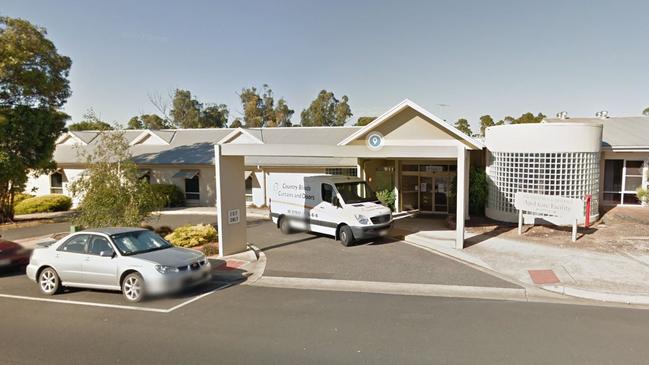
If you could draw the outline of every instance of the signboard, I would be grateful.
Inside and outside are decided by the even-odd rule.
[[[240,222],[240,211],[239,209],[235,209],[233,210],[229,210],[228,213],[228,224],[236,224]]]
[[[522,235],[523,216],[523,212],[530,216],[539,218],[550,217],[558,217],[560,221],[571,222],[573,227],[572,234],[572,240],[576,242],[577,226],[577,220],[583,216],[583,200],[579,199],[521,192],[517,192],[515,195],[514,207],[519,211],[519,223],[518,232]]]

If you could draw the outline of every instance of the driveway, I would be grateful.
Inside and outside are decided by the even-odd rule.
[[[433,284],[511,288],[518,288],[518,286],[456,261],[433,253],[395,239],[384,239],[360,243],[350,247],[345,247],[328,236],[306,233],[297,233],[289,235],[283,235],[272,222],[265,220],[253,220],[248,222],[248,241],[261,249],[267,257],[265,276],[291,277],[404,283]]]

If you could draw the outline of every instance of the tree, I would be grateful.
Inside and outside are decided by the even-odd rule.
[[[243,127],[243,123],[241,119],[239,118],[235,118],[229,126],[229,128],[239,128]]]
[[[245,88],[239,94],[243,109],[243,121],[239,120],[240,124],[247,128],[270,127],[278,127],[291,126],[292,124],[290,120],[295,111],[288,107],[286,100],[283,97],[278,100],[276,106],[272,89],[266,84],[263,84],[261,96],[255,87]]]
[[[308,108],[303,110],[301,114],[301,124],[304,126],[343,126],[349,118],[353,115],[350,107],[348,103],[348,96],[343,96],[340,101],[335,97],[334,93],[326,90],[321,90],[317,97],[313,100]]]
[[[6,17],[0,17],[0,224],[13,219],[13,195],[23,191],[29,171],[40,172],[53,168],[56,164],[51,160],[56,140],[65,127],[65,122],[69,117],[56,109],[63,105],[71,93],[68,78],[71,62],[70,58],[59,54],[53,43],[46,37],[47,33],[45,29],[33,25],[25,20]]]
[[[180,128],[220,128],[226,126],[229,114],[228,107],[224,104],[211,104],[205,107],[205,105],[194,98],[189,90],[177,89],[172,100],[171,118],[174,125]]]
[[[514,118],[510,116],[505,117],[504,120],[509,123],[512,124],[522,124],[535,123],[539,123],[546,117],[543,113],[538,113],[536,116],[530,112],[528,112],[523,114],[518,118]]]
[[[493,118],[489,115],[484,115],[479,118],[480,122],[480,136],[484,137],[486,128],[496,125],[494,122]]]
[[[90,108],[84,113],[82,121],[72,124],[68,126],[68,130],[74,131],[97,130],[110,130],[114,128],[109,124],[100,120],[94,109]]]
[[[173,126],[166,120],[162,118],[156,114],[141,114],[143,115],[133,117],[128,121],[127,125],[127,129],[149,129],[153,130],[164,129],[172,128]]]
[[[648,107],[644,109],[642,114],[646,116],[649,116],[649,107]]]
[[[455,127],[459,130],[465,134],[472,137],[473,133],[467,119],[463,118],[461,118],[455,123]]]
[[[81,176],[70,184],[70,188],[74,196],[82,199],[78,209],[79,213],[75,219],[75,223],[88,228],[118,226],[139,226],[144,219],[162,206],[161,201],[154,193],[149,183],[145,180],[139,178],[136,166],[129,151],[129,144],[122,132],[113,131],[109,132],[100,132],[96,147],[91,151],[82,148],[78,149],[81,159],[85,161],[87,168]]]
[[[357,123],[356,121],[355,126],[364,126],[370,123],[378,117],[360,117],[357,119]]]

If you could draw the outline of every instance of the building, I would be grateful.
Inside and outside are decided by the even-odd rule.
[[[489,187],[486,215],[496,220],[515,221],[514,194],[519,191],[575,198],[592,197],[591,218],[596,219],[600,208],[618,205],[639,205],[634,189],[647,186],[647,169],[649,158],[649,117],[610,118],[601,113],[597,118],[548,118],[538,124],[496,126],[488,128],[484,142],[464,134],[448,123],[409,100],[404,100],[364,127],[302,127],[230,129],[124,130],[142,177],[153,183],[174,183],[183,190],[189,206],[217,206],[219,210],[238,206],[240,197],[246,204],[268,205],[267,184],[269,174],[285,172],[356,175],[366,179],[375,190],[395,190],[397,211],[414,211],[440,215],[455,213],[457,217],[468,218],[468,193],[469,173],[471,166],[486,169]],[[79,159],[77,150],[94,148],[99,131],[66,132],[59,138],[54,156],[59,169],[50,175],[31,178],[26,189],[41,194],[56,193],[69,194],[68,185],[85,170],[84,162]],[[463,218],[456,221],[459,248],[463,240]],[[452,186],[457,186],[457,200],[449,199]]]

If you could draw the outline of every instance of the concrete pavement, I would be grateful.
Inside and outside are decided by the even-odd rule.
[[[443,231],[423,231],[417,233],[404,235],[406,240],[420,246],[506,276],[525,286],[534,286],[552,292],[580,298],[611,302],[634,304],[649,304],[649,256],[640,254],[620,253],[609,253],[541,244],[528,241],[498,237],[484,238],[469,233],[466,248],[460,251],[454,249],[451,235]],[[551,272],[548,278],[537,277],[537,271]]]

